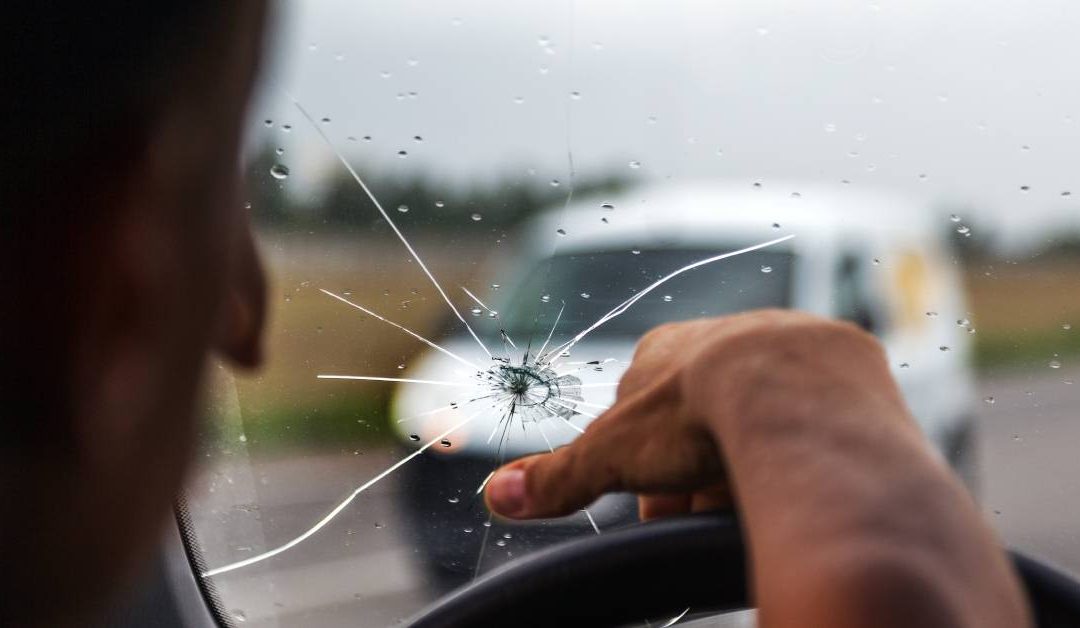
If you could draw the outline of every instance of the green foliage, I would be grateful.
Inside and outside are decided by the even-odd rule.
[[[1035,329],[1031,330],[986,332],[981,330],[976,334],[972,357],[976,368],[983,371],[991,370],[1012,369],[1045,370],[1051,360],[1080,355],[1080,333],[1059,329]]]
[[[404,180],[384,179],[376,176],[367,182],[387,212],[395,212],[400,205],[410,208],[411,213],[401,215],[412,231],[442,231],[453,225],[467,224],[473,214],[481,214],[486,227],[510,227],[541,210],[564,201],[567,191],[528,180],[506,177],[492,184],[472,186],[466,189],[441,185],[422,174]],[[290,193],[287,185],[269,175],[271,167],[278,161],[273,148],[266,144],[249,163],[248,196],[257,225],[284,229],[331,230],[369,227],[382,221],[370,200],[359,186],[343,168],[336,168],[332,177],[316,198],[299,198]],[[630,181],[618,175],[583,180],[575,184],[575,194],[581,196],[598,192],[615,192],[628,187]]]

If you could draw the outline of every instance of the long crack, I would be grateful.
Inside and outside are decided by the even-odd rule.
[[[563,303],[552,327],[539,351],[534,354],[528,349],[516,364],[509,358],[495,357],[457,309],[434,276],[353,167],[299,102],[290,95],[293,102],[369,198],[442,297],[451,311],[494,364],[484,368],[409,329],[339,295],[323,289],[322,293],[392,326],[472,369],[472,375],[465,381],[408,379],[366,375],[319,375],[319,379],[375,380],[458,387],[470,392],[468,402],[449,405],[453,411],[483,400],[491,402],[488,408],[481,408],[358,487],[306,531],[282,545],[252,557],[203,572],[201,577],[211,577],[258,563],[278,555],[305,541],[324,527],[362,493],[428,449],[488,411],[501,412],[501,417],[491,437],[502,429],[498,450],[500,465],[504,460],[512,423],[517,419],[524,430],[525,424],[554,419],[580,434],[584,431],[569,420],[579,414],[593,419],[598,416],[581,409],[582,405],[603,410],[605,406],[587,402],[583,396],[583,389],[616,386],[617,382],[584,383],[574,375],[555,371],[556,363],[570,355],[571,349],[587,335],[624,313],[643,297],[678,275],[703,266],[790,240],[794,235],[778,238],[748,247],[703,259],[677,269],[642,289],[560,345],[548,350],[565,308]],[[498,314],[463,287],[469,297],[496,319]],[[501,329],[500,336],[506,345],[517,347]],[[600,532],[591,514],[584,512],[595,532]],[[479,574],[487,533],[476,566]],[[598,363],[585,362],[583,367],[570,372],[576,372]],[[441,408],[417,415],[422,416],[439,412]],[[490,473],[477,492],[482,492]],[[566,207],[572,197],[568,195]]]

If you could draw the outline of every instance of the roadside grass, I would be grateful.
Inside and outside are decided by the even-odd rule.
[[[317,374],[348,374],[399,377],[426,346],[414,338],[320,292],[322,288],[344,296],[436,342],[449,331],[447,305],[399,243],[388,238],[335,237],[326,235],[264,233],[261,242],[270,281],[264,366],[254,375],[238,372],[219,377],[209,394],[220,402],[212,405],[213,425],[206,428],[203,441],[212,441],[212,447],[232,451],[241,443],[254,455],[272,455],[286,450],[389,446],[395,441],[388,407],[394,384],[378,382],[317,380]],[[458,286],[467,285],[477,293],[485,293],[471,279],[482,272],[481,262],[488,251],[480,247],[447,247],[444,242],[414,242],[453,299],[463,294]],[[473,257],[458,250],[476,251]]]
[[[1047,259],[1036,259],[1018,263],[1008,263],[997,261],[975,263],[966,271],[965,282],[973,320],[977,329],[974,339],[973,356],[974,366],[981,371],[1008,369],[1026,369],[1045,368],[1051,360],[1080,356],[1080,260],[1066,256]]]
[[[231,448],[241,441],[255,454],[270,454],[293,448],[351,448],[389,446],[395,441],[388,406],[394,386],[388,383],[316,380],[317,373],[400,376],[424,347],[421,342],[319,292],[320,287],[343,295],[435,341],[450,333],[446,305],[427,279],[396,242],[390,239],[269,234],[262,241],[271,279],[265,368],[253,376],[236,374],[234,390],[239,417],[207,432],[220,446]],[[1062,258],[1013,264],[998,261],[973,263],[964,275],[971,315],[977,330],[972,354],[974,366],[981,371],[1045,368],[1051,360],[1080,356],[1080,262]],[[461,295],[458,286],[466,285],[483,295],[484,259],[490,250],[461,241],[452,247],[433,241],[418,243],[428,263],[455,299]]]

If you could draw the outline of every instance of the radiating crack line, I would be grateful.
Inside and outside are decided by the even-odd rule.
[[[405,237],[363,180],[341,152],[337,149],[321,127],[295,97],[291,93],[285,92],[300,112],[304,116],[372,202],[402,243],[406,248],[443,298],[450,309],[488,356],[493,355],[451,301],[449,297],[424,262]]]
[[[453,404],[447,405],[428,411],[397,420],[396,423],[401,423],[429,416],[447,410],[456,410],[459,406]],[[475,400],[469,400],[466,404],[471,402]]]
[[[537,356],[542,356],[545,350],[552,338],[566,306],[565,301],[563,301],[554,323],[544,343],[537,352]]]
[[[567,405],[562,403],[554,398],[550,398],[545,401],[545,403],[551,402],[563,408],[571,411],[594,419],[598,418],[598,416],[581,410],[576,407]]]
[[[545,361],[550,365],[555,363],[561,353],[567,351],[588,334],[599,327],[623,313],[639,300],[661,285],[681,274],[693,269],[712,263],[768,247],[791,239],[796,236],[792,234],[730,252],[703,259],[678,269],[653,283],[620,304],[603,316],[596,322],[577,334],[569,341],[553,349],[538,360]],[[549,356],[557,356],[549,361]]]
[[[587,508],[582,508],[581,511],[585,516],[597,535],[602,534],[592,515]],[[537,422],[536,426],[542,437],[550,453],[555,453],[555,450],[545,432],[541,423]]]
[[[446,349],[401,325],[382,316],[352,301],[327,290],[320,288],[321,292],[369,315],[401,330],[433,348],[458,361],[477,370],[482,370],[479,366],[453,353]]]
[[[505,428],[501,437],[497,450],[497,463],[495,466],[496,470],[504,464],[506,455],[505,446],[508,442],[509,438],[509,427],[516,410],[516,403],[512,401],[510,407],[505,416],[500,421],[501,425],[505,420]],[[490,533],[493,514],[489,511],[488,517],[484,526],[485,530],[482,540],[481,546],[474,569],[473,581],[478,577],[486,549],[487,543]]]
[[[455,382],[435,380],[384,377],[372,376],[346,375],[330,374],[320,374],[316,376],[319,379],[342,380],[381,381],[386,382],[409,383],[437,385],[452,386],[462,387],[463,386],[475,386],[474,382]]]
[[[325,526],[341,512],[360,494],[405,464],[471,421],[483,411],[471,415],[427,442],[415,451],[383,471],[357,488],[319,521],[305,532],[288,542],[278,547],[247,559],[206,571],[200,575],[204,578],[212,577],[251,565],[273,557],[292,548],[309,538]]]
[[[660,626],[660,628],[668,628],[679,622],[691,609],[688,606],[683,612],[669,620]]]

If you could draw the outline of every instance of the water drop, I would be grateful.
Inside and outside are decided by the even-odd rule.
[[[273,126],[273,122],[271,119],[267,119],[265,120],[264,121],[264,126],[269,128]]]
[[[630,161],[628,165],[632,169],[639,169],[641,166],[641,162],[636,160],[632,161]]]
[[[773,222],[771,226],[772,226],[773,229],[780,229],[781,227],[780,223]]]
[[[655,124],[659,121],[658,120],[657,116],[649,116],[646,121],[650,124]]]
[[[1028,145],[1021,145],[1020,150],[1023,152],[1027,152],[1031,150],[1030,146]]]
[[[944,352],[948,352],[952,349],[950,347],[945,345],[941,345],[940,347],[939,345],[939,351]]]
[[[368,142],[372,141],[372,136],[368,135],[366,135],[361,138],[364,142]]]
[[[1067,197],[1071,196],[1071,191],[1062,191],[1060,195],[1063,197]]]
[[[422,136],[418,135],[415,135],[413,138],[414,141],[418,143],[422,142],[424,141]]]
[[[471,220],[475,222],[480,222],[483,218],[483,216],[479,213],[475,213],[471,214]]]
[[[639,255],[641,254],[641,250],[639,249],[632,249],[631,252],[634,255]]]
[[[479,317],[482,313],[482,309],[478,307],[475,307],[470,309],[470,313],[475,317]]]
[[[577,91],[571,91],[569,97],[573,100],[580,100],[581,96],[581,93]]]
[[[386,79],[390,78],[392,76],[391,72],[384,70],[380,72],[380,77]]]
[[[433,205],[437,208],[441,208],[445,207],[445,201],[441,200],[436,200]]]
[[[275,149],[275,154],[279,156],[283,155],[285,151],[283,147],[279,147]]]
[[[1048,366],[1053,369],[1060,369],[1062,365],[1062,364],[1059,360],[1055,359],[1052,360],[1048,362]]]
[[[549,182],[550,187],[556,188],[560,186],[560,181],[556,179],[554,179]]]
[[[1072,329],[1072,325],[1069,323],[1065,323],[1061,326],[1063,330],[1070,330]]]
[[[613,204],[609,203],[602,203],[600,207],[605,210],[609,211],[614,209],[615,208]]]
[[[968,235],[970,232],[970,228],[965,225],[961,225],[957,227],[956,232],[962,235]]]
[[[291,132],[292,128],[292,126],[288,124],[284,124],[283,126],[282,124],[281,130],[286,133],[287,133]]]
[[[507,541],[503,539],[498,539],[495,544],[499,547],[504,547],[507,545]]]
[[[556,233],[560,236],[564,236],[567,234],[565,230],[561,228],[559,229],[557,229]]]
[[[992,396],[988,396],[984,398],[984,402],[989,405],[994,405],[992,404],[996,403],[996,399]]]
[[[452,444],[450,440],[444,438],[440,441],[440,445],[445,448],[448,448],[452,446]]]
[[[420,439],[419,435],[415,434],[409,434],[409,439],[414,442],[418,442]]]
[[[837,128],[836,124],[830,123],[826,123],[823,128],[826,133],[832,133],[836,132]]]
[[[403,204],[398,206],[397,210],[401,213],[406,213],[409,211],[409,207]]]
[[[591,295],[589,294],[591,293],[583,292],[579,295],[584,299],[589,299]]]
[[[455,496],[448,498],[448,503],[452,504],[456,504],[460,501],[459,497]]]
[[[899,364],[899,368],[904,369],[908,369],[910,368],[910,364],[906,362],[903,362]]]
[[[765,27],[757,27],[756,30],[755,28],[756,32],[759,36],[767,36],[769,33],[769,29]]]
[[[490,288],[494,291],[498,291],[501,287],[500,283],[499,284],[494,283],[490,285]]]
[[[966,327],[970,325],[970,321],[968,319],[964,318],[962,319],[958,319],[956,322],[957,325],[961,327]]]
[[[1031,187],[1027,185],[1023,185],[1019,188],[1021,192],[1026,193],[1030,191]]]
[[[767,274],[772,272],[772,267],[767,265],[763,265],[760,269],[762,273],[763,273]]]
[[[873,258],[872,260],[872,264],[876,266],[876,265],[880,265],[881,261],[879,258]]]
[[[547,294],[545,294],[540,297],[541,302],[546,303],[550,302],[551,297]]]
[[[322,117],[320,121],[324,124],[329,124],[331,121],[332,120],[328,117]]]
[[[473,532],[473,528],[471,527],[467,527],[463,529],[463,532],[467,534],[471,534]]]
[[[290,172],[288,168],[281,164],[276,164],[270,168],[270,172],[271,176],[276,179],[281,180],[285,179],[289,176]]]
[[[936,318],[939,314],[935,311],[926,311],[925,315],[930,318]]]
[[[408,154],[407,151],[403,150],[399,150],[397,153],[398,158],[403,159],[407,158]]]
[[[672,302],[674,298],[670,295],[664,295],[661,299],[665,302]]]
[[[960,222],[961,218],[959,215],[955,214],[951,214],[950,217],[950,221],[956,223]]]
[[[245,612],[241,610],[235,610],[231,612],[231,614],[233,619],[238,622],[242,623],[247,621],[247,617]]]

